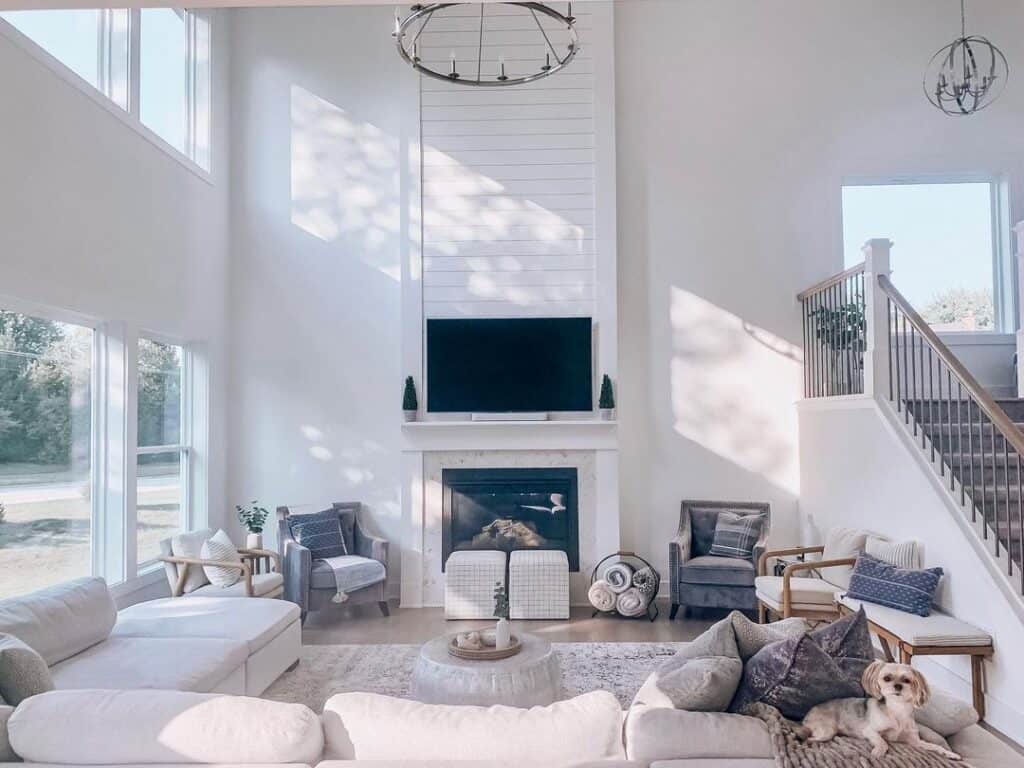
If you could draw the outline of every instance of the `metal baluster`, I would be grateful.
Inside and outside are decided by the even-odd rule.
[[[973,432],[973,413],[974,407],[973,396],[969,394],[968,401],[968,432],[970,463],[971,503],[971,508],[972,522],[976,522],[976,518],[978,507],[978,500],[975,473],[975,458]]]
[[[931,461],[934,463],[935,457],[935,432],[936,428],[935,411],[934,379],[933,372],[934,365],[932,355],[932,349],[930,345],[928,347],[928,392],[929,396],[928,405],[928,412],[929,430],[931,437],[929,441]],[[938,433],[938,439],[941,447],[942,430],[940,425]],[[923,366],[923,346],[922,348],[922,368]],[[924,338],[922,335],[922,343],[924,343]]]
[[[843,286],[845,294],[845,313],[846,321],[844,325],[845,340],[844,351],[847,372],[846,376],[847,394],[853,394],[856,390],[856,382],[853,361],[852,347],[854,342],[852,320],[855,315],[851,315],[851,309],[856,312],[856,305],[852,295],[853,276],[849,276],[844,282]]]
[[[807,304],[806,300],[801,300],[801,313],[802,327],[803,349],[803,391],[805,399],[810,397],[809,388],[809,378],[808,374],[809,368],[809,354],[807,312]]]
[[[933,427],[938,426],[938,448],[940,477],[945,477],[943,458],[943,445],[948,445],[950,441],[949,437],[943,439],[947,425],[945,421],[949,420],[948,429],[952,429],[951,419],[942,419],[942,371],[941,362],[937,357],[933,364],[932,357],[932,348],[929,346],[929,357],[930,379],[933,366],[937,372],[938,386],[938,398],[934,402],[934,410],[938,417],[937,425],[933,422]],[[935,440],[933,439],[931,446],[933,461],[935,452]]]
[[[1005,546],[1007,555],[1008,565],[1008,575],[1012,576],[1012,558],[1010,517],[1011,489],[1007,441],[1005,435],[1001,435],[1003,447],[1004,471],[1006,479],[1006,493],[1007,493],[1005,506],[1006,532],[1006,542]]]
[[[925,341],[923,336],[920,337],[920,350],[919,354],[920,358],[921,380],[919,421],[921,424],[921,446],[923,450],[926,446],[926,434],[924,425],[925,385],[925,377],[924,354]]]
[[[823,307],[822,300],[822,293],[820,292],[814,296],[815,304],[815,317],[814,322],[815,334],[816,376],[818,391],[818,396],[824,396],[824,376],[822,360],[822,340],[821,335],[822,311]]]
[[[998,491],[997,476],[995,462],[996,453],[995,442],[995,437],[996,427],[989,416],[990,433],[989,438],[992,460],[992,485],[993,491],[992,522],[995,535],[995,553],[998,558],[999,552],[998,521]]]
[[[894,373],[894,365],[893,367],[894,354],[898,360],[898,346],[894,347],[893,320],[892,301],[887,297],[887,319],[888,360],[889,380],[889,400],[896,403],[898,413],[900,411],[898,398],[894,401],[894,381],[896,382],[895,389],[898,395],[898,368]]]
[[[891,299],[887,298],[888,308],[890,346],[894,348],[895,372],[895,401],[898,414],[903,411],[902,398],[899,343],[899,317],[898,310],[893,305]],[[890,376],[890,385],[893,379]]]
[[[915,342],[915,331],[913,325],[910,326],[910,351],[911,373],[912,390],[910,394],[913,399],[913,435],[916,437],[918,433],[918,424],[920,420],[920,411],[917,401],[917,382],[916,353],[914,346]],[[922,448],[924,445],[922,433]]]
[[[1020,562],[1018,566],[1021,579],[1021,592],[1024,593],[1024,502],[1022,502],[1022,496],[1019,492],[1018,497],[1018,508],[1019,554],[1018,558]],[[1018,452],[1017,457],[1017,465],[1018,487],[1021,488],[1021,480],[1023,469],[1021,456]]]
[[[902,316],[903,352],[903,375],[905,392],[904,403],[904,410],[905,424],[909,424],[910,418],[910,409],[909,405],[912,388],[907,386],[908,358],[908,351],[907,353],[908,341],[906,315],[902,311],[898,309],[899,316]],[[914,433],[916,436],[916,429]]]
[[[838,336],[839,330],[837,325],[838,311],[836,297],[836,285],[829,287],[827,294],[830,309],[829,314],[829,341],[830,353],[829,357],[830,367],[830,394],[842,394],[841,385],[841,379],[837,379],[837,370],[839,366],[838,349]]]
[[[961,506],[964,506],[965,500],[965,494],[964,487],[966,478],[965,477],[963,465],[963,457],[964,447],[963,443],[962,410],[963,405],[962,396],[962,384],[958,377],[957,382],[957,390],[958,394],[956,402],[957,404],[957,446],[960,492],[960,500]]]

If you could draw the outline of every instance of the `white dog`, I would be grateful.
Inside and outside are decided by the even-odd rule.
[[[869,697],[865,699],[855,698],[838,699],[815,706],[806,714],[797,736],[813,742],[829,742],[836,734],[867,739],[872,745],[872,756],[880,757],[888,751],[888,742],[902,742],[921,749],[938,753],[958,761],[959,755],[939,745],[921,740],[913,711],[928,701],[930,691],[926,681],[918,671],[908,665],[875,661],[870,664],[863,674],[862,685]]]

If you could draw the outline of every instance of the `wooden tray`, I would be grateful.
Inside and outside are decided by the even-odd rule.
[[[488,647],[478,650],[461,648],[457,646],[457,636],[451,636],[448,646],[448,653],[455,657],[467,660],[484,661],[491,661],[504,659],[518,654],[522,649],[522,644],[517,636],[511,635],[509,648],[501,649]]]

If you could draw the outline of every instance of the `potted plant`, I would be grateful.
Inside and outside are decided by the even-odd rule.
[[[239,522],[245,527],[248,533],[246,543],[247,549],[261,549],[263,545],[262,534],[269,513],[267,509],[258,505],[258,501],[254,500],[246,505],[236,505],[236,511]]]
[[[418,401],[413,376],[407,376],[405,381],[402,406],[404,414],[404,418],[406,422],[412,422],[416,420],[418,409]]]
[[[502,649],[508,648],[511,642],[511,631],[509,619],[509,604],[507,594],[504,586],[502,582],[495,582],[494,599],[495,604],[494,615],[498,620],[495,630],[495,648]]]
[[[615,416],[615,402],[611,379],[607,374],[604,374],[602,381],[599,399],[599,406],[601,418],[605,420],[614,420]]]

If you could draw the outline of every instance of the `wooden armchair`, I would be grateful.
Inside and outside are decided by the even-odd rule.
[[[172,597],[191,596],[204,596],[277,598],[283,594],[283,579],[279,554],[273,550],[238,548],[238,553],[242,562],[222,562],[199,557],[173,554],[173,539],[163,539],[160,544],[162,554],[157,559],[163,562],[171,591]],[[216,566],[240,570],[240,580],[230,587],[219,587],[211,584],[203,577],[203,584],[186,592],[190,574],[204,566]],[[197,539],[209,538],[214,533],[208,529],[186,534]]]
[[[772,612],[783,618],[800,617],[815,620],[833,620],[839,617],[839,608],[835,599],[835,593],[843,591],[843,587],[832,583],[823,578],[816,578],[804,573],[834,566],[852,566],[856,561],[856,557],[847,557],[824,560],[812,560],[788,563],[781,576],[767,575],[768,560],[784,556],[822,554],[826,548],[822,545],[764,551],[759,558],[755,586],[760,623],[765,623]]]

